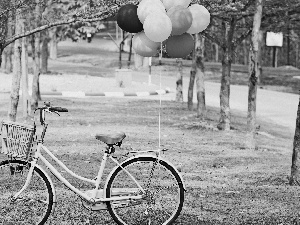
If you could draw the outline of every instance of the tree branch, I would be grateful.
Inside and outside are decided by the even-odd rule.
[[[249,30],[244,33],[238,38],[236,40],[234,44],[235,48],[237,46],[245,39],[252,33],[252,28],[249,29]]]
[[[222,45],[222,42],[216,37],[218,36],[213,36],[209,34],[206,30],[205,30],[200,33],[200,34],[212,42],[215,43],[220,46]]]
[[[3,47],[4,48],[16,40],[20,38],[28,36],[38,32],[40,32],[49,28],[57,26],[69,24],[77,22],[89,22],[100,21],[114,15],[117,11],[119,7],[119,6],[116,5],[111,7],[105,11],[101,13],[99,14],[101,15],[96,15],[91,18],[78,18],[76,17],[71,19],[54,22],[44,25],[18,35],[13,36],[5,40],[5,44],[4,42]]]

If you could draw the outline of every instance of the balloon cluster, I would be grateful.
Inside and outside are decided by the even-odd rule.
[[[121,7],[118,12],[117,17],[117,22],[120,28],[131,33],[136,33],[133,38],[133,48],[137,54],[145,57],[149,57],[156,54],[161,42],[165,43],[167,53],[170,57],[177,58],[181,58],[186,56],[194,49],[194,40],[192,35],[200,32],[206,29],[210,22],[210,15],[208,11],[204,6],[197,4],[190,5],[191,0],[141,0],[138,5],[128,4]]]

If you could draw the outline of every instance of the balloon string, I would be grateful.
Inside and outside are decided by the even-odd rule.
[[[162,92],[161,94],[162,88],[161,75],[162,71],[162,67],[160,66],[159,76],[160,84],[159,99],[159,128],[158,126],[159,130],[159,144],[158,142],[159,146],[158,147],[160,151],[161,145],[161,114],[162,98]],[[162,43],[161,41],[160,55],[159,57],[161,61],[162,58]]]

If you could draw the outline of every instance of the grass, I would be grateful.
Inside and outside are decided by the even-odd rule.
[[[164,158],[170,161],[181,170],[187,189],[183,211],[175,224],[297,224],[300,208],[298,202],[300,188],[288,186],[288,177],[290,172],[292,136],[285,130],[264,121],[259,121],[262,131],[272,134],[274,138],[258,135],[258,150],[252,151],[245,148],[245,138],[246,118],[239,114],[233,114],[233,125],[235,129],[229,132],[218,131],[216,127],[219,115],[217,108],[208,108],[207,118],[204,122],[195,117],[195,112],[188,111],[185,105],[175,102],[162,102],[162,124],[161,139],[162,147],[171,149],[164,154]],[[158,142],[158,101],[142,100],[130,98],[88,98],[82,99],[44,98],[55,105],[69,108],[69,113],[61,113],[61,117],[53,116],[48,116],[49,127],[47,132],[45,144],[50,149],[71,169],[82,176],[94,177],[99,167],[99,163],[104,145],[94,138],[95,133],[109,131],[124,131],[127,135],[122,148],[116,150],[116,156],[121,157],[129,148],[140,149],[150,149],[157,148]],[[107,211],[95,212],[90,212],[82,207],[80,199],[53,178],[57,190],[58,200],[57,207],[51,218],[53,224],[114,224]],[[67,176],[71,183],[83,189],[90,188],[81,182],[77,182],[74,178]],[[6,117],[7,100],[1,103],[0,113],[1,117]]]
[[[246,116],[238,112],[232,111],[232,125],[234,129],[229,132],[220,131],[216,129],[219,117],[219,109],[208,107],[207,117],[205,121],[201,121],[197,118],[194,111],[188,111],[185,104],[174,102],[162,102],[162,119],[161,140],[162,146],[171,150],[164,153],[164,157],[180,169],[187,189],[183,211],[175,224],[193,225],[206,224],[299,224],[299,187],[292,187],[288,185],[288,177],[290,173],[292,150],[292,136],[288,130],[265,120],[259,121],[261,131],[271,135],[257,135],[258,145],[258,150],[249,150],[245,147],[246,133]],[[43,100],[51,101],[53,105],[69,108],[69,113],[62,113],[60,117],[48,116],[49,127],[47,133],[45,143],[68,167],[80,175],[92,178],[97,173],[101,157],[105,146],[95,139],[94,135],[99,132],[123,130],[127,135],[121,150],[117,149],[116,156],[121,157],[129,148],[140,149],[152,149],[158,147],[158,112],[159,102],[132,98],[99,98],[69,99],[45,97]],[[77,48],[59,47],[59,60],[51,64],[50,70],[66,73],[76,71],[85,75],[106,76],[112,76],[118,62],[117,53],[93,49],[79,46]],[[114,224],[107,211],[91,212],[83,208],[80,199],[73,193],[67,189],[53,177],[57,193],[58,200],[56,209],[51,218],[52,225],[88,224]],[[243,84],[247,81],[244,66],[234,65],[232,83]],[[283,87],[281,91],[286,91],[286,86],[282,86],[284,71],[279,73],[270,69],[266,76],[279,80],[273,85]],[[212,73],[208,73],[207,79],[219,82],[219,72],[220,64],[206,63],[208,69],[210,64]],[[0,117],[5,118],[7,114],[8,95],[3,97],[0,106]],[[164,75],[173,75],[176,68],[167,59],[164,65]],[[74,179],[62,171],[73,184],[83,189],[90,189],[87,185]],[[188,64],[184,64],[184,74],[188,77],[190,68]],[[124,66],[127,58],[125,52],[123,59]],[[17,118],[22,118],[20,112]],[[21,105],[17,111],[21,112]],[[157,67],[153,66],[154,73]]]

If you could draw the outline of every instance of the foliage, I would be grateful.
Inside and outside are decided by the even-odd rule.
[[[234,40],[236,46],[251,33],[253,21],[253,17],[255,8],[255,0],[238,0],[240,1],[232,0],[195,0],[191,3],[197,3],[205,6],[211,14],[211,22],[209,28],[201,34],[205,35],[211,41],[216,43],[220,46],[224,45],[226,41],[220,32],[222,29],[222,22],[229,24],[234,18],[236,29]],[[267,30],[271,30],[277,32],[284,32],[288,29],[296,30],[300,30],[299,20],[300,18],[300,2],[297,0],[290,0],[286,1],[278,0],[265,0],[262,22],[262,29]]]
[[[120,5],[128,3],[135,3],[138,1],[122,0],[118,1],[108,0],[41,0],[19,0],[13,4],[6,1],[0,3],[0,26],[1,31],[0,38],[0,42],[3,48],[17,39],[56,26],[72,24],[81,23],[85,25],[86,22],[100,21],[111,16],[115,15]],[[14,22],[15,9],[21,9],[20,12],[28,18],[33,18],[34,14],[32,13],[37,3],[39,4],[42,10],[42,17],[38,26],[29,26],[23,34],[10,37],[6,37],[5,29],[8,19],[8,15],[10,15],[12,20],[10,25],[15,23]]]

